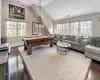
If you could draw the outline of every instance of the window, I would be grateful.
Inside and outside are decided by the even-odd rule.
[[[60,35],[64,34],[63,35],[69,34],[69,23],[64,23],[66,24],[57,24],[57,26],[55,32],[57,34],[62,34]]]
[[[79,25],[78,27],[78,22],[72,22],[70,26],[70,35],[78,35],[78,31]]]
[[[11,21],[6,21],[7,35],[7,37],[20,36],[26,36],[26,23],[25,22],[21,22]]]
[[[63,35],[61,34],[66,35],[73,35],[78,36],[76,35],[80,36],[89,37],[87,36],[92,36],[92,20],[88,20],[86,21],[80,21],[68,23],[61,24],[57,24],[56,31],[55,29],[56,33],[56,34],[60,34]]]
[[[91,21],[81,21],[80,24],[80,36],[82,36],[87,37],[92,35],[92,26],[91,28],[92,24]]]
[[[62,34],[62,24],[57,24],[57,28],[56,33],[58,34]]]
[[[65,23],[64,25],[63,23],[63,35],[68,35],[69,33],[69,23]]]

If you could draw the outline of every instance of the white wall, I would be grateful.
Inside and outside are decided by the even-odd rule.
[[[68,21],[72,22],[70,21],[76,21],[85,20],[92,19],[93,23],[93,36],[98,37],[100,37],[100,13],[97,13],[93,14],[86,15],[74,17],[67,19],[69,18],[60,20],[55,21],[55,25],[61,23],[70,22]]]
[[[22,5],[21,5],[17,3],[12,2],[7,0],[3,0],[2,8],[4,9],[2,9],[3,11],[2,15],[3,13],[2,17],[3,15],[2,20],[2,36],[6,35],[6,31],[5,20],[10,20],[23,21],[27,22],[27,36],[32,36],[32,22],[36,22],[37,20],[37,18],[31,10],[30,7],[29,7]],[[9,4],[12,4],[20,7],[25,8],[25,20],[23,20],[13,19],[9,18]]]
[[[35,5],[33,5],[30,7],[33,13],[38,17],[40,16],[39,12],[38,14],[39,8],[38,6],[34,4]],[[46,26],[42,27],[39,27],[39,34],[44,34],[44,35],[49,33],[49,32]],[[44,25],[43,21],[42,22]]]
[[[41,17],[43,21],[43,22],[51,34],[53,33],[54,22],[52,18],[50,18],[52,17],[48,15],[48,14],[44,9],[43,7],[41,10]],[[31,6],[31,7],[33,11],[34,13],[35,11],[36,16],[39,17],[40,15],[39,10],[39,6],[38,6],[34,4],[34,5]]]
[[[1,42],[1,24],[2,12],[2,0],[0,0],[0,44]]]

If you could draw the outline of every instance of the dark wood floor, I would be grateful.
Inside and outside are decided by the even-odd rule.
[[[27,73],[23,64],[23,62],[19,53],[19,52],[17,48],[13,48],[12,47],[11,52],[9,56],[9,66],[10,76],[10,80],[30,80],[29,75]],[[86,80],[100,80],[100,63],[95,61],[93,61],[91,67],[91,68],[88,75],[88,79]]]
[[[100,63],[95,61],[93,61],[91,67],[91,68],[88,75],[88,79],[86,80],[100,80]]]
[[[9,56],[9,75],[10,73],[9,77],[10,75],[10,80],[30,80],[30,79],[27,73],[25,68],[21,57],[17,48],[13,48],[12,47],[11,52]]]

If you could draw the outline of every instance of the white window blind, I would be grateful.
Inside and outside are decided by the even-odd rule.
[[[69,23],[65,23],[64,25],[63,23],[63,35],[68,35],[69,33]]]
[[[62,24],[57,24],[57,31],[56,29],[57,33],[56,31],[57,34],[62,34]]]
[[[69,23],[57,24],[56,28],[55,32],[56,30],[56,34],[67,35],[73,35],[78,36],[76,35],[80,36],[89,37],[87,36],[92,36],[92,20],[89,20],[85,21],[81,21],[73,22]]]
[[[72,22],[70,26],[70,35],[78,35],[78,31],[79,25],[78,27],[78,22]]]
[[[7,37],[22,36],[26,36],[26,23],[24,22],[10,21],[6,21],[7,35]]]
[[[82,36],[87,37],[92,35],[92,25],[91,21],[81,21],[80,24],[80,36]]]

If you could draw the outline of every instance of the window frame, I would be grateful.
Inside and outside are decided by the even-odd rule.
[[[64,35],[68,35],[70,32],[70,28],[70,24],[68,23],[64,23],[62,25],[62,35]],[[68,32],[69,33],[65,32],[65,34],[64,33],[65,26],[64,25],[66,24],[67,26],[66,25],[67,28],[66,29],[69,29],[69,30],[67,30]]]
[[[69,28],[70,26],[69,30],[70,28],[70,32],[69,35],[72,35],[74,34],[72,34],[71,34],[71,30],[77,30],[78,31],[77,34],[78,36],[79,32],[79,22],[77,21],[75,22],[71,22]],[[73,23],[77,23],[78,29],[72,29],[72,25]],[[75,25],[74,24],[74,26],[75,26]],[[74,36],[75,36],[76,35],[74,35]]]
[[[25,36],[27,33],[27,22],[26,21],[22,21],[12,20],[5,20],[5,26],[6,30],[5,28],[6,31],[5,32],[7,37],[24,37],[22,36],[18,36],[18,28],[19,30],[18,26],[18,22],[22,23],[20,22],[26,23],[26,31]],[[17,23],[16,27],[17,25],[16,32],[16,36],[7,36],[7,28],[8,30],[7,25],[7,21],[8,21],[12,22],[10,21],[15,22]],[[11,29],[10,27],[9,29]],[[13,27],[12,29],[14,29]]]
[[[62,24],[62,29],[60,30],[64,30],[63,29],[63,25],[68,23],[69,25],[69,34],[67,35],[70,35],[71,29],[71,23],[78,22],[78,34],[74,36],[80,36],[80,29],[81,31],[80,27],[81,28],[80,24],[82,24],[80,22],[84,21],[83,22],[87,21],[91,21],[91,30],[90,28],[91,32],[91,36],[93,36],[93,20],[91,19],[84,19],[86,20],[81,20],[68,22],[60,23],[59,24]],[[58,24],[56,24],[56,28],[55,28],[56,30],[53,30],[56,31],[56,34],[59,34],[57,32],[56,29],[57,30],[57,26]],[[64,33],[63,31],[61,32]],[[65,34],[60,34],[63,35]]]
[[[91,30],[90,28],[91,32],[91,36],[93,36],[94,32],[93,34],[93,20],[92,19],[89,19],[85,20],[80,20],[79,23],[79,27],[80,29],[80,25],[81,23],[80,22],[84,21],[83,22],[87,21],[91,21]],[[78,30],[80,31],[81,29]],[[79,34],[79,36],[80,36],[80,35]],[[80,33],[80,32],[79,32],[79,33]]]

